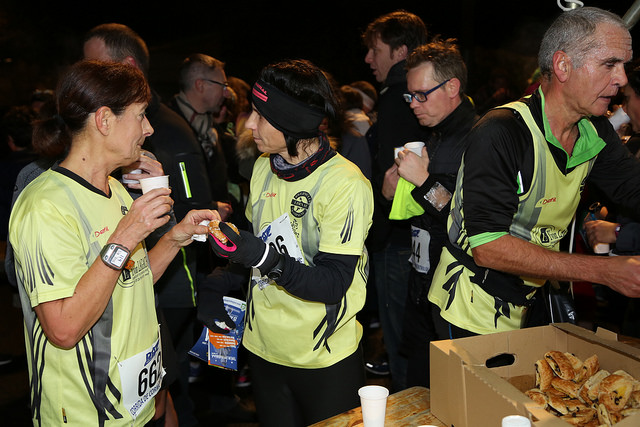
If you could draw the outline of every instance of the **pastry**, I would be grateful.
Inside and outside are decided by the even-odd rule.
[[[594,355],[584,360],[569,352],[549,351],[540,359],[535,362],[535,375],[536,387],[526,391],[525,394],[538,405],[560,418],[568,424],[581,427],[594,427],[611,426],[629,416],[640,416],[640,382],[624,370],[617,370],[613,374],[600,368],[599,359]]]
[[[625,371],[623,370],[618,370],[612,373],[614,374],[623,376],[627,378],[632,382],[633,386],[633,391],[640,391],[640,382],[631,375]]]
[[[585,407],[579,410],[569,413],[559,417],[566,422],[572,425],[579,426],[583,426],[592,421],[597,419],[597,411],[593,408]]]
[[[558,377],[565,380],[574,380],[576,376],[576,373],[571,363],[565,354],[565,353],[558,351],[550,351],[545,354],[545,359],[549,364],[551,368],[556,375]]]
[[[227,236],[221,231],[219,227],[220,221],[218,220],[213,220],[208,223],[209,233],[212,234],[221,244],[227,244],[228,240]],[[236,226],[230,222],[226,222],[227,225],[237,233],[239,232]]]
[[[552,380],[552,387],[561,392],[565,395],[574,398],[578,398],[581,387],[580,385],[572,381],[563,379],[555,376]]]
[[[599,364],[599,360],[596,354],[586,359],[583,364],[578,381],[584,382],[598,372],[600,368]]]
[[[537,404],[546,408],[548,403],[548,399],[547,394],[538,389],[530,389],[525,392],[526,395]]]
[[[601,381],[609,375],[610,375],[608,371],[604,370],[601,370],[586,380],[581,389],[580,395],[583,400],[588,403],[597,400],[599,392],[599,386]]]
[[[543,392],[549,390],[551,387],[551,380],[553,379],[554,375],[553,371],[546,360],[547,359],[540,359],[535,363],[536,377],[536,387]]]
[[[609,412],[618,412],[624,408],[633,390],[633,384],[631,380],[623,375],[612,374],[601,381],[599,388],[598,400],[599,404],[604,405]]]
[[[635,409],[640,409],[640,391],[635,391],[634,389],[630,395],[630,396],[627,402],[628,407]]]

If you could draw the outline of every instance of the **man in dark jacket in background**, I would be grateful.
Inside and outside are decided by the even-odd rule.
[[[373,221],[366,247],[371,252],[372,268],[370,275],[376,288],[380,320],[392,378],[392,388],[397,391],[405,388],[406,360],[398,351],[410,266],[408,260],[411,252],[409,221],[389,221],[389,214],[393,192],[384,195],[382,188],[385,172],[393,165],[395,148],[411,141],[424,141],[427,133],[419,124],[408,105],[403,101],[403,94],[407,92],[405,65],[406,58],[413,49],[427,42],[427,31],[424,22],[416,15],[401,10],[381,16],[369,24],[362,37],[368,51],[365,60],[370,66],[377,81],[382,84],[379,97],[377,121],[367,133],[373,159],[371,180],[375,199]]]
[[[409,289],[406,304],[401,351],[408,358],[407,387],[418,385],[429,387],[429,342],[436,338],[427,297],[433,274],[443,247],[448,238],[446,229],[451,197],[455,189],[456,176],[466,147],[465,136],[477,119],[474,107],[464,92],[467,81],[467,69],[454,40],[435,40],[412,51],[406,62],[408,86],[408,92],[404,97],[422,126],[427,127],[432,131],[420,156],[406,148],[400,153],[385,182],[385,187],[391,186],[396,188],[391,217],[411,218],[412,253],[410,259],[412,267],[409,278]],[[419,211],[424,213],[412,216]],[[404,181],[399,184],[399,177]]]

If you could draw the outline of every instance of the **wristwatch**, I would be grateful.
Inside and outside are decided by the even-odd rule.
[[[130,255],[130,251],[124,246],[119,244],[113,243],[109,243],[103,247],[100,253],[100,257],[106,266],[115,270],[121,270],[125,266]]]
[[[272,280],[275,281],[279,280],[282,274],[285,262],[285,257],[281,254],[278,255],[278,260],[275,266],[267,273],[267,277]]]

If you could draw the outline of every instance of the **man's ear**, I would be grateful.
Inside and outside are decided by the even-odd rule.
[[[393,50],[392,55],[393,59],[397,59],[399,63],[399,61],[406,59],[409,53],[407,45],[403,45]]]
[[[460,80],[456,78],[452,78],[445,84],[445,88],[449,97],[452,98],[456,97],[460,95],[461,85]]]
[[[115,116],[110,108],[106,106],[101,106],[94,114],[94,120],[96,127],[99,132],[105,136],[109,134]]]
[[[202,79],[196,79],[193,85],[194,89],[199,93],[202,93],[204,90],[206,82]]]
[[[553,72],[557,79],[561,82],[565,82],[569,77],[571,73],[573,65],[570,57],[563,51],[556,51],[553,56],[552,60]]]

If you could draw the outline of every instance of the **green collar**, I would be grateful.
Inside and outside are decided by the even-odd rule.
[[[547,142],[563,150],[567,155],[567,169],[570,169],[590,160],[594,157],[604,148],[606,144],[603,139],[599,136],[595,128],[588,117],[583,117],[578,123],[579,136],[571,155],[567,153],[557,139],[552,133],[545,112],[545,99],[541,88],[538,88],[541,97],[542,107],[542,117],[545,134],[545,138]]]

